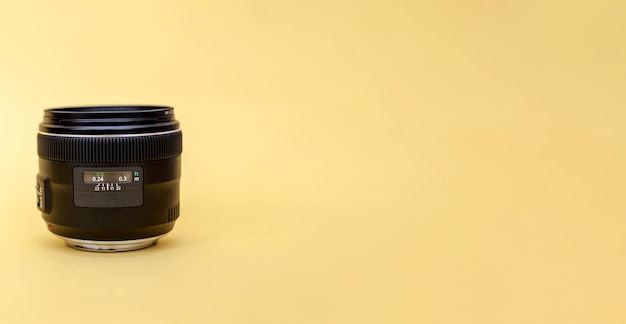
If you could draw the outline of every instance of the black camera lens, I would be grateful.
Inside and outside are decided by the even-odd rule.
[[[179,193],[181,170],[182,132],[171,107],[151,106],[94,106],[45,109],[43,122],[39,126],[38,140],[39,172],[37,179],[37,204],[50,232],[64,239],[69,246],[84,250],[108,252],[133,250],[148,247],[172,230],[179,215]]]

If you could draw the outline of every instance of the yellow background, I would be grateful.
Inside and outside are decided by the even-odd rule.
[[[9,1],[0,2],[0,209],[0,322],[7,323],[522,323],[626,323],[626,300],[626,108],[626,6],[623,1],[535,1],[445,0],[435,1]],[[155,247],[135,252],[103,255],[72,250],[48,233],[35,205],[36,133],[44,107],[123,103],[172,105],[183,127],[184,140],[181,216],[174,230]]]

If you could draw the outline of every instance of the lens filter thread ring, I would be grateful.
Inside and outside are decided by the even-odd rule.
[[[39,126],[39,131],[43,133],[85,135],[111,135],[165,132],[179,129],[179,124],[174,115],[173,108],[164,106],[92,106],[88,107],[78,107],[56,108],[45,110],[43,122]]]

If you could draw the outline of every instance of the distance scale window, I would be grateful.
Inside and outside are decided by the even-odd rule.
[[[113,171],[109,172],[99,171],[87,171],[83,173],[83,183],[88,184],[94,184],[94,191],[108,191],[113,190],[118,191],[122,190],[122,185],[134,182],[140,182],[140,175],[139,171]]]
[[[103,168],[83,167],[76,167],[73,172],[74,176],[74,204],[78,207],[135,207],[143,205],[143,168],[139,166],[128,166],[126,167],[107,167]]]

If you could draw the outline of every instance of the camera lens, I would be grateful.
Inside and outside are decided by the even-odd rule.
[[[69,246],[83,250],[107,252],[135,250],[153,245],[160,238],[172,230],[179,215],[179,193],[181,170],[182,132],[171,107],[151,106],[94,106],[45,109],[43,122],[39,126],[38,140],[39,172],[37,176],[37,205],[50,232],[64,239]]]

